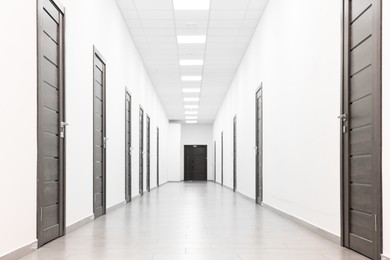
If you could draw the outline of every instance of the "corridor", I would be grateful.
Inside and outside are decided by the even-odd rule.
[[[365,258],[324,239],[294,223],[256,204],[252,201],[230,190],[212,182],[185,182],[183,183],[169,183],[98,219],[80,229],[50,243],[33,253],[21,259],[24,260],[56,260],[63,259],[80,260],[123,259],[146,260],[185,260],[189,259],[210,260],[349,260],[364,260]]]

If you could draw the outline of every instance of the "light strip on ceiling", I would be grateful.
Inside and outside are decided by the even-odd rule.
[[[195,102],[199,101],[199,98],[197,97],[192,97],[188,98],[189,97],[183,99],[185,103],[186,102]]]
[[[191,81],[200,81],[202,80],[202,76],[183,76],[182,75],[181,80],[186,82]]]
[[[198,111],[185,111],[185,114],[188,115],[198,115]]]
[[[186,123],[189,124],[197,124],[197,121],[195,120],[187,120]]]
[[[174,11],[175,10],[179,11],[184,10],[209,10],[210,8],[210,0],[173,0]]]
[[[199,108],[199,105],[185,105],[184,108],[187,109],[195,109]]]
[[[199,118],[196,116],[186,116],[185,119],[188,120],[196,120]]]
[[[206,43],[206,35],[178,35],[177,38],[178,43],[181,44],[202,44]]]
[[[183,88],[183,93],[200,93],[201,91],[201,89],[199,88]]]
[[[180,60],[180,65],[183,66],[202,66],[204,64],[204,60]]]

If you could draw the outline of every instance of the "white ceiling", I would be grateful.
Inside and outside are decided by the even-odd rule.
[[[128,26],[130,32],[155,86],[157,92],[164,106],[170,120],[185,120],[184,104],[199,104],[199,116],[198,123],[212,123],[215,117],[251,39],[266,5],[267,0],[211,0],[209,10],[176,11],[173,7],[173,0],[117,0],[118,5]],[[177,35],[207,35],[206,44],[177,44]],[[193,60],[198,59],[204,59],[204,66],[189,66],[183,67],[178,64],[181,59]],[[203,76],[202,82],[181,82],[181,76],[192,76]],[[189,87],[201,87],[201,93],[183,93],[182,89]],[[188,103],[183,101],[183,97],[199,97],[201,101]]]

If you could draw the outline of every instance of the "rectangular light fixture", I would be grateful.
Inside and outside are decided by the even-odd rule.
[[[179,10],[177,11],[184,10],[209,10],[210,8],[210,0],[173,0],[174,10]]]
[[[206,43],[206,35],[178,35],[177,38],[178,43],[181,44],[202,44]]]
[[[184,108],[187,109],[195,109],[199,108],[199,105],[185,105]]]
[[[199,101],[199,98],[197,97],[192,97],[190,98],[185,98],[183,99],[185,103],[186,102],[195,102]]]
[[[183,88],[183,93],[200,93],[201,91],[201,89],[199,88]]]
[[[202,76],[183,76],[181,77],[182,81],[188,82],[191,81],[200,81],[202,80]]]
[[[188,120],[196,120],[199,118],[196,116],[186,116],[185,119]]]
[[[185,111],[185,114],[188,115],[198,115],[198,111]]]
[[[187,120],[186,123],[189,124],[197,124],[197,121],[195,120]]]
[[[204,64],[204,60],[180,60],[180,65],[183,66],[202,66]]]

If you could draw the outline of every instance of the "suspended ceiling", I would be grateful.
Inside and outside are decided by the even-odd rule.
[[[116,0],[132,36],[170,120],[176,120],[185,122],[186,117],[190,116],[192,123],[212,123],[215,117],[251,39],[265,8],[267,0]],[[201,42],[205,39],[205,43],[180,43],[177,41],[188,40],[184,36],[199,36],[194,40]],[[199,63],[196,65],[185,66],[180,64],[180,60],[186,60],[182,63]],[[186,91],[201,91],[198,93],[184,93],[182,89],[192,89]],[[199,6],[195,10],[190,6],[194,3]],[[184,99],[195,100],[199,98],[199,101],[184,101]],[[184,80],[199,80],[201,76],[201,81],[182,81]],[[188,115],[184,113],[191,113],[195,115]]]

